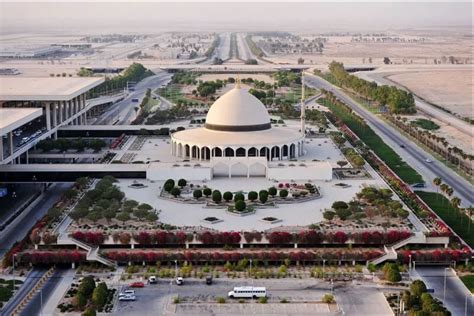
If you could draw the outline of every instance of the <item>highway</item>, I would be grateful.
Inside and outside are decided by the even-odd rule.
[[[435,290],[432,296],[444,302],[443,302],[453,316],[460,315],[474,315],[474,299],[472,295],[462,282],[450,268],[447,268],[443,267],[417,267],[410,272],[411,277],[414,279],[421,279],[426,284],[427,288]],[[444,296],[445,276],[446,272],[446,297]]]
[[[36,292],[32,298],[21,311],[20,316],[25,316],[42,315],[41,311],[45,309],[44,308],[49,299],[54,292],[55,289],[61,281],[61,280],[67,272],[69,270],[63,269],[56,269],[51,277],[48,278],[42,286],[40,291]]]
[[[129,124],[135,117],[135,112],[134,108],[139,105],[145,94],[148,89],[154,89],[158,88],[163,84],[167,84],[171,79],[171,74],[164,72],[160,72],[155,75],[146,78],[138,83],[130,94],[121,101],[113,105],[94,122],[95,125],[102,125],[113,124],[115,121],[118,124]],[[132,99],[138,99],[138,102],[132,102]]]
[[[349,106],[360,116],[366,120],[371,128],[409,164],[422,175],[428,186],[431,186],[432,180],[438,176],[446,183],[454,189],[456,195],[462,200],[461,206],[468,207],[474,203],[474,196],[473,198],[474,187],[465,179],[455,173],[443,164],[427,153],[406,137],[390,126],[379,117],[366,109],[352,99],[340,89],[334,86],[322,78],[312,75],[307,74],[305,77],[305,83],[309,86],[327,90],[332,92]],[[433,161],[431,164],[426,162],[427,158]],[[403,144],[405,148],[399,146]]]
[[[57,183],[49,187],[41,201],[29,212],[32,215],[26,216],[11,229],[5,230],[0,236],[0,259],[5,254],[16,241],[21,241],[34,224],[46,214],[48,209],[54,205],[59,199],[64,190],[70,187],[70,183]]]
[[[4,307],[1,312],[2,316],[12,315],[12,313],[17,306],[18,306],[21,301],[29,292],[35,285],[47,270],[48,269],[42,268],[33,268],[27,276],[25,281],[18,291],[8,302]],[[33,313],[29,315],[34,315]],[[26,314],[21,313],[24,315]]]

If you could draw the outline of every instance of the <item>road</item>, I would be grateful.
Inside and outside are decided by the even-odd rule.
[[[251,52],[249,47],[245,39],[245,34],[241,33],[237,33],[236,36],[237,45],[238,49],[237,49],[239,56],[237,57],[243,60],[243,61],[247,61],[249,59],[257,59]]]
[[[21,311],[20,316],[32,316],[41,315],[41,311],[44,307],[47,302],[60,282],[62,277],[66,274],[67,270],[63,269],[57,269],[50,278],[47,279],[41,288],[41,291],[38,291]]]
[[[70,187],[71,183],[57,183],[49,187],[41,201],[30,212],[30,216],[25,216],[21,221],[17,223],[15,229],[10,229],[7,233],[0,235],[0,242],[1,246],[0,251],[0,257],[2,257],[11,247],[15,242],[23,239],[24,237],[34,224],[46,214],[48,209],[56,203],[59,199],[64,190]]]
[[[474,198],[472,192],[474,192],[474,186],[451,170],[422,149],[406,137],[390,126],[379,117],[366,109],[352,99],[340,89],[334,86],[325,80],[319,77],[311,75],[306,75],[305,80],[307,86],[321,88],[333,92],[337,97],[343,101],[350,107],[360,116],[366,120],[371,128],[409,164],[422,175],[427,184],[431,186],[432,180],[437,176],[441,177],[444,183],[446,183],[454,189],[456,195],[462,200],[461,206],[468,207],[474,203]],[[428,163],[424,160],[428,158],[434,162]],[[399,144],[404,144],[405,148],[401,148]]]
[[[22,286],[21,286],[16,294],[10,300],[5,306],[1,312],[2,316],[12,315],[13,310],[18,306],[21,301],[34,286],[38,282],[41,277],[47,270],[43,268],[35,268],[31,270]],[[27,314],[22,314],[25,315]],[[34,314],[29,314],[32,315]]]
[[[410,273],[413,279],[421,279],[426,284],[427,288],[434,289],[433,296],[444,302],[444,303],[453,316],[474,315],[474,300],[473,296],[458,277],[453,273],[452,269],[446,270],[446,300],[444,301],[444,293],[445,267],[418,267]]]
[[[164,72],[160,72],[155,75],[148,77],[138,83],[137,84],[132,92],[120,102],[114,104],[93,123],[96,125],[103,125],[112,124],[115,122],[118,124],[129,124],[135,117],[135,107],[138,106],[145,95],[147,89],[155,89],[159,87],[163,84],[167,84],[171,78],[171,74]],[[132,102],[132,99],[138,99],[138,102]]]

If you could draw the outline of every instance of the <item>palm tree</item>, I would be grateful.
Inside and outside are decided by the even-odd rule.
[[[432,182],[435,187],[436,185],[437,193],[439,193],[439,186],[441,185],[442,181],[443,180],[439,177],[435,177]],[[439,198],[438,194],[437,196],[437,200]]]

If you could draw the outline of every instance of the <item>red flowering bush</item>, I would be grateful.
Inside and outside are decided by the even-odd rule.
[[[24,252],[18,254],[16,258],[19,263],[44,264],[67,263],[77,262],[82,262],[86,261],[86,252],[79,250],[73,250],[45,251],[33,250]]]
[[[80,231],[76,231],[72,233],[69,235],[73,238],[91,245],[96,246],[103,244],[105,237],[104,233],[100,231],[90,231],[84,232]]]
[[[267,240],[268,238],[270,244],[287,244],[291,242],[292,242],[292,234],[291,234],[288,232],[283,231],[281,232],[272,232],[268,234],[267,235]]]

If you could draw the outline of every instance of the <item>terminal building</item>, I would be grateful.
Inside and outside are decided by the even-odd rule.
[[[2,138],[0,145],[0,164],[20,163],[21,160],[28,162],[28,150],[40,140],[50,137],[56,137],[58,128],[62,126],[86,124],[86,117],[88,109],[86,102],[86,93],[103,82],[104,78],[67,78],[61,77],[39,78],[13,77],[0,77],[0,134]]]

